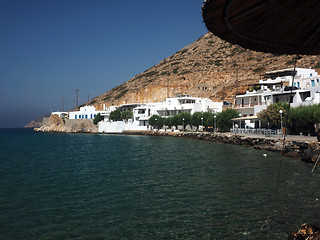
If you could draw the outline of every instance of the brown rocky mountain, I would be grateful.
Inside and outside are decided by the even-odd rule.
[[[252,84],[258,83],[259,79],[263,78],[263,74],[267,71],[293,67],[294,60],[292,55],[280,55],[269,54],[248,50],[236,45],[233,45],[218,38],[211,33],[207,33],[196,41],[142,73],[137,75],[128,81],[93,99],[85,104],[92,104],[98,109],[102,109],[103,103],[107,106],[114,105],[119,105],[127,103],[145,103],[157,101],[162,101],[167,97],[173,97],[179,94],[186,94],[197,97],[207,97],[215,101],[229,101],[233,102],[236,92],[243,92]],[[303,56],[297,63],[297,67],[310,68],[315,68],[320,67],[320,60],[319,56]]]

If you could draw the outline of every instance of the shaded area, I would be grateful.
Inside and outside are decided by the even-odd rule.
[[[320,2],[315,0],[310,1],[288,0],[277,0],[269,1],[253,0],[249,1],[243,0],[207,0],[203,6],[203,16],[207,29],[221,38],[234,44],[238,44],[243,47],[258,51],[277,54],[296,54],[315,55],[320,53],[320,20],[317,13],[320,11]]]

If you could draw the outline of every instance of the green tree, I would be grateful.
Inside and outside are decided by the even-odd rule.
[[[190,126],[191,124],[191,114],[189,113],[184,113],[186,112],[182,113],[176,115],[172,117],[172,121],[171,122],[172,126],[184,125],[185,126],[189,124]]]
[[[191,124],[197,127],[202,124],[201,118],[203,114],[200,112],[195,112],[192,116],[191,120]]]
[[[221,132],[225,132],[229,131],[232,127],[232,123],[233,124],[231,119],[233,118],[237,118],[239,115],[239,114],[236,110],[232,109],[228,109],[224,111],[217,115],[217,126],[220,130]]]
[[[95,117],[93,121],[94,124],[96,124],[104,119],[103,115],[102,117],[100,113],[98,113]]]
[[[210,125],[206,124],[208,123],[208,120],[213,114],[209,112],[205,112],[202,114],[203,120],[203,122],[206,128]]]
[[[281,110],[283,111],[282,116],[283,122],[283,126],[285,126],[285,119],[287,118],[287,114],[288,104],[286,103],[276,103],[271,105],[270,105],[264,110],[259,113],[258,114],[258,119],[261,120],[262,123],[267,124],[268,124],[269,127],[275,129],[279,129],[281,128],[280,124],[281,120],[281,116],[279,112]]]
[[[114,121],[118,121],[121,120],[121,111],[117,109],[117,110],[112,111],[110,114],[110,115],[109,119]]]
[[[158,128],[162,128],[164,120],[161,116],[157,115],[152,115],[149,119],[149,124],[153,126],[154,127]]]
[[[172,125],[172,117],[167,117],[169,118],[164,118],[163,123],[165,125],[171,127]]]
[[[301,132],[305,134],[315,134],[315,131],[314,124],[320,122],[320,105],[312,105],[310,106],[303,106],[295,108],[291,108],[290,110],[289,119],[289,123],[290,133],[294,134],[298,134]]]
[[[132,118],[133,116],[133,112],[128,110],[129,111],[125,111],[121,112],[121,117],[123,120],[127,120]]]
[[[214,123],[216,122],[216,127],[217,125],[217,115],[215,114],[211,114],[207,119],[205,124],[206,124],[207,127],[214,127]]]

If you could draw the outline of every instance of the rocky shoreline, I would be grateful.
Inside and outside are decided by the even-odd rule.
[[[283,153],[285,156],[297,158],[305,162],[311,163],[315,163],[320,153],[320,144],[317,142],[315,137],[289,136],[288,135],[284,141],[280,136],[268,137],[261,135],[243,135],[228,133],[198,132],[184,132],[162,131],[125,131],[120,134],[133,135],[164,136],[177,137],[181,137],[209,141],[231,144],[253,147],[253,148],[261,150]],[[76,120],[62,119],[54,115],[49,118],[44,118],[43,125],[39,128],[34,128],[34,131],[43,132],[72,133],[99,133],[97,125],[93,124],[93,122],[89,120]]]
[[[218,142],[222,143],[239,145],[251,147],[260,150],[270,151],[277,152],[281,153],[283,148],[283,154],[288,157],[292,157],[297,158],[305,162],[311,163],[315,163],[320,153],[320,144],[315,141],[308,141],[288,139],[284,141],[280,138],[249,135],[237,135],[229,133],[222,133],[200,132],[182,132],[160,131],[126,131],[122,134],[131,135],[161,136],[177,137],[181,137],[194,139],[208,141]]]
[[[57,115],[53,115],[49,118],[44,118],[42,123],[42,127],[34,128],[34,131],[39,132],[47,132],[68,133],[98,133],[98,128],[91,120],[87,119],[76,119],[78,120],[72,119],[73,120],[67,119],[63,119],[57,116]]]

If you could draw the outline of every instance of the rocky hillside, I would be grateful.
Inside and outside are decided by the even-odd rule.
[[[86,104],[91,104],[101,110],[103,105],[118,105],[126,103],[144,103],[158,101],[162,101],[167,97],[173,97],[179,94],[186,94],[198,97],[208,97],[214,101],[222,101],[227,100],[233,102],[236,92],[243,92],[252,84],[257,83],[263,76],[264,72],[279,69],[293,67],[293,55],[282,55],[282,56],[257,52],[245,49],[239,46],[231,44],[222,40],[210,33],[207,33],[196,41],[182,49],[173,55],[163,60],[158,64],[135,76],[135,77],[103,94],[94,98]],[[310,68],[315,68],[320,66],[320,60],[319,56],[303,56],[297,63],[297,67]]]

